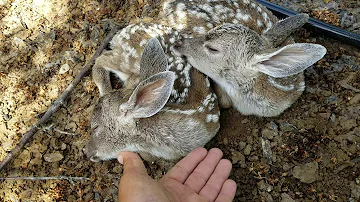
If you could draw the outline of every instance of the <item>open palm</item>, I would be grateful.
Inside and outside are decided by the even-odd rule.
[[[146,170],[141,161],[136,154],[128,152],[122,153],[124,164],[124,174],[120,182],[119,191],[119,200],[122,202],[132,201],[145,202],[153,201],[164,202],[172,201],[181,202],[229,202],[233,200],[236,190],[236,183],[228,178],[232,165],[227,159],[221,159],[223,154],[220,150],[216,148],[209,151],[203,148],[198,148],[193,151],[187,156],[176,164],[158,183],[147,175]]]

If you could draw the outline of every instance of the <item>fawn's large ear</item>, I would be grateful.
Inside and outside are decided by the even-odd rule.
[[[319,60],[324,56],[326,52],[326,48],[322,46],[317,44],[303,43],[296,43],[288,45],[276,50],[270,50],[266,53],[254,56],[255,65],[254,65],[257,70],[263,73],[271,76],[276,78],[285,77],[297,74],[301,72]]]
[[[135,118],[144,118],[151,117],[162,109],[167,102],[170,96],[173,86],[175,78],[175,73],[170,71],[166,71],[154,75],[147,79],[139,83],[139,84],[133,92],[126,104],[126,113]],[[120,111],[122,107],[124,105],[120,105]]]
[[[262,36],[268,39],[268,40],[272,45],[272,47],[276,47],[278,46],[287,39],[290,35],[291,34],[299,28],[301,27],[308,21],[309,17],[307,14],[299,14],[284,19],[279,21],[272,26],[269,30],[265,32]]]
[[[141,80],[147,79],[148,78],[160,72],[166,71],[168,66],[167,58],[161,45],[159,41],[155,38],[151,38],[147,43],[145,47],[141,57],[140,68],[140,72]]]

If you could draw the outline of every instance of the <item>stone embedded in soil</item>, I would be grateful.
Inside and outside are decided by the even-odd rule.
[[[60,67],[59,74],[63,74],[69,71],[70,67],[69,64],[65,63],[67,64],[64,64]]]
[[[258,189],[262,191],[271,192],[273,190],[273,186],[272,186],[268,184],[263,180],[261,180],[261,181],[257,183]]]
[[[44,160],[48,162],[57,162],[63,159],[64,158],[63,155],[58,152],[53,152],[55,153],[45,154],[44,156]]]
[[[349,102],[351,105],[355,104],[360,102],[360,94],[356,94]]]
[[[244,150],[244,154],[246,155],[249,155],[251,153],[251,149],[252,149],[251,145],[248,144],[248,146],[247,144]]]
[[[356,184],[355,182],[351,182],[350,185],[351,192],[351,196],[355,199],[358,199],[356,200],[360,199],[360,185],[356,185]]]
[[[237,151],[233,151],[232,154],[232,163],[235,164],[239,162],[242,166],[243,165],[245,164],[245,156],[241,153]]]
[[[281,201],[279,202],[295,202],[295,200],[290,197],[287,193],[282,193],[281,196]]]
[[[240,151],[244,149],[246,145],[246,143],[242,141],[241,140],[238,144],[238,148]]]
[[[267,163],[270,164],[273,162],[273,155],[270,144],[270,141],[262,137],[261,138],[261,143],[263,152],[263,156],[267,159]]]
[[[27,164],[31,159],[31,155],[29,150],[25,149],[14,161],[14,167],[19,167],[26,166]]]
[[[280,124],[280,130],[284,132],[293,132],[297,130],[297,127],[294,125],[287,122],[283,122],[281,123]]]
[[[345,117],[339,117],[340,121],[340,125],[342,128],[343,129],[349,130],[350,129],[356,126],[357,126],[356,119],[348,119]]]
[[[271,140],[272,138],[273,140],[274,136],[278,134],[278,131],[275,131],[268,128],[264,128],[261,132],[262,135],[266,137],[266,138]]]
[[[310,183],[314,182],[319,179],[319,175],[317,173],[318,167],[318,163],[316,162],[312,162],[308,163],[304,164],[306,165],[295,166],[293,170],[293,176],[298,179],[300,179],[300,181],[306,183]]]

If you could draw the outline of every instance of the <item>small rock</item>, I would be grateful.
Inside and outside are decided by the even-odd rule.
[[[346,120],[342,120],[341,119],[340,124],[342,128],[343,129],[344,129],[348,130],[356,126],[357,126],[356,119],[348,119]],[[346,119],[345,117],[344,119]]]
[[[262,145],[263,155],[267,160],[268,164],[272,164],[273,160],[272,155],[273,157],[271,148],[270,143],[270,141],[262,137],[261,140]]]
[[[293,132],[297,130],[297,127],[294,125],[287,122],[283,122],[281,123],[280,124],[280,130],[284,132]]]
[[[321,90],[321,95],[325,97],[331,96],[332,94],[332,92],[331,91],[323,90],[322,92]]]
[[[232,163],[235,164],[239,162],[242,163],[240,162],[245,162],[245,156],[239,152],[237,151],[233,151],[232,154]]]
[[[30,162],[31,158],[31,152],[30,154],[29,150],[25,149],[14,161],[14,167],[21,167],[25,166]]]
[[[330,121],[334,123],[336,119],[336,116],[333,112],[330,117]]]
[[[61,150],[65,150],[67,145],[64,143],[62,143],[61,146],[60,150],[61,148]]]
[[[228,139],[226,138],[223,139],[223,144],[226,145],[228,144]]]
[[[356,94],[349,102],[351,105],[355,104],[360,102],[360,94]]]
[[[76,131],[77,126],[75,122],[72,121],[66,125],[65,128],[67,130]]]
[[[317,173],[318,167],[318,163],[316,162],[311,162],[304,165],[296,166],[295,166],[293,170],[293,176],[298,179],[300,179],[301,182],[307,183],[311,183],[316,181],[319,177]]]
[[[251,161],[254,162],[254,161],[258,161],[259,160],[258,156],[254,155],[248,158],[250,162]]]
[[[246,118],[240,122],[243,124],[245,124],[249,122],[249,119]]]
[[[69,71],[70,67],[67,63],[65,64],[60,67],[59,74],[63,74]]]
[[[338,98],[336,97],[338,96],[333,95],[331,96],[329,96],[325,101],[326,104],[333,104],[337,103]]]
[[[248,144],[248,146],[247,144],[244,150],[244,154],[246,155],[249,155],[251,152],[251,148],[252,150],[251,145]]]
[[[291,169],[291,165],[287,164],[289,163],[285,163],[283,164],[283,168],[286,172],[287,171],[290,169]]]
[[[281,196],[281,202],[295,202],[295,200],[290,197],[287,193],[282,193]]]
[[[273,186],[272,186],[268,184],[263,180],[261,180],[261,181],[257,183],[259,190],[263,191],[270,192],[273,190]]]
[[[263,199],[267,202],[273,202],[273,199],[270,193],[265,192],[261,192],[260,195],[265,198]]]
[[[33,192],[33,190],[32,189],[28,189],[24,191],[19,195],[21,199],[23,199],[30,198]]]
[[[319,113],[319,116],[325,119],[326,120],[328,120],[330,118],[331,114],[332,113]]]
[[[266,138],[271,140],[272,139],[273,139],[276,134],[277,136],[277,131],[274,131],[268,128],[264,128],[261,132],[262,135],[266,137]]]
[[[356,199],[360,199],[360,186],[353,182],[351,182],[350,185],[351,192],[351,196]]]
[[[241,140],[238,144],[239,148],[240,151],[244,149],[246,145],[246,143],[242,141]]]
[[[44,160],[48,162],[57,162],[63,159],[64,158],[63,155],[58,152],[53,152],[55,153],[45,154],[44,156]]]

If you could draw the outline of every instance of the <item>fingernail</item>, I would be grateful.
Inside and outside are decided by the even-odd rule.
[[[123,164],[123,156],[122,155],[118,155],[117,160],[118,160],[120,164]]]

